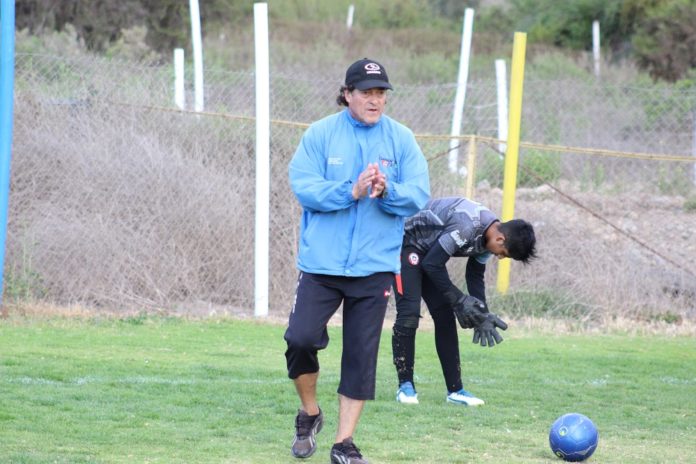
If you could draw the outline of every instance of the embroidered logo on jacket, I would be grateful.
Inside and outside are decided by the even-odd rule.
[[[394,166],[396,164],[394,160],[392,159],[385,158],[380,156],[379,161],[380,159],[380,164],[385,168]]]
[[[327,161],[328,165],[333,165],[340,166],[344,164],[343,159],[340,157],[329,157]]]

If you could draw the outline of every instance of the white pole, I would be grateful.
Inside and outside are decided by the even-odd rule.
[[[593,49],[594,71],[596,77],[600,77],[600,28],[599,21],[595,20],[592,25]]]
[[[184,74],[184,51],[181,47],[174,50],[174,59],[175,81],[174,85],[175,89],[175,104],[179,109],[184,110],[185,108],[185,97]]]
[[[355,5],[351,4],[348,9],[348,11],[346,23],[347,29],[350,31],[352,29],[354,13],[354,6]]]
[[[270,207],[270,96],[269,55],[268,12],[267,3],[254,3],[255,57],[256,95],[256,179],[255,254],[255,317],[268,316],[269,296],[269,229]]]
[[[204,93],[203,70],[202,44],[199,5],[198,0],[190,0],[190,12],[191,20],[192,42],[194,65],[194,88],[195,102],[194,107],[196,112],[204,111]]]
[[[451,136],[458,137],[461,133],[462,116],[464,107],[468,75],[472,36],[474,10],[468,7],[465,11],[460,54],[458,78],[454,109],[452,121]],[[456,173],[458,162],[458,148],[454,148],[461,144],[460,140],[454,138],[450,140],[449,165],[450,172]],[[466,175],[465,168],[462,174]]]
[[[506,66],[505,60],[501,59],[495,60],[497,91],[498,128],[498,139],[501,140],[507,141],[508,133],[508,104],[507,89]],[[498,149],[501,154],[506,152],[506,143],[499,143]]]

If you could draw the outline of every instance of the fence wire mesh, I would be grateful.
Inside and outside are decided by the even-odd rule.
[[[178,111],[174,104],[173,68],[95,58],[18,55],[16,59],[14,136],[5,279],[5,299],[41,301],[120,310],[154,309],[209,314],[253,312],[254,292],[255,140],[254,72],[205,71],[205,112]],[[522,141],[535,143],[521,146],[516,216],[532,221],[537,230],[541,260],[527,267],[513,263],[512,293],[562,294],[560,313],[582,306],[585,314],[608,313],[620,307],[632,313],[675,311],[682,317],[696,315],[696,215],[683,209],[684,198],[694,193],[694,163],[690,161],[694,142],[696,95],[693,90],[613,87],[594,80],[530,81],[524,83]],[[270,313],[282,316],[289,311],[296,277],[295,260],[300,209],[287,183],[287,166],[307,124],[337,110],[335,101],[341,82],[334,77],[271,74],[271,136]],[[467,178],[449,170],[449,139],[455,85],[397,85],[387,105],[388,114],[413,129],[429,163],[433,196],[464,194]],[[465,167],[471,142],[476,167],[473,197],[500,213],[504,163],[496,142],[498,124],[495,81],[475,81],[468,83],[462,131],[482,138],[461,137],[458,163]],[[647,250],[554,191],[563,191],[598,215],[655,248]],[[592,153],[592,148],[651,155],[654,159]],[[464,263],[449,263],[456,283],[464,284]],[[489,289],[493,287],[496,266],[488,266]],[[193,88],[187,88],[187,100],[192,107]]]

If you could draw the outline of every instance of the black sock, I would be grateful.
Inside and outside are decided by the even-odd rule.
[[[409,381],[413,384],[415,353],[415,329],[407,329],[399,327],[394,327],[392,339],[393,357],[393,361],[396,368],[399,384]]]

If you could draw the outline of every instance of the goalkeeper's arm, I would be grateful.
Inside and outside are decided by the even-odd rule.
[[[486,267],[487,266],[479,261],[473,256],[468,258],[466,268],[465,278],[469,295],[473,296],[480,300],[485,305],[487,304],[484,278]]]
[[[423,258],[421,265],[423,270],[436,287],[447,299],[450,305],[454,306],[459,299],[465,294],[454,285],[449,276],[446,265],[451,256],[445,250],[438,241],[435,243]]]

